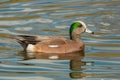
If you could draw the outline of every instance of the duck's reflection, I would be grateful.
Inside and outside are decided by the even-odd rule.
[[[32,53],[21,52],[21,54],[24,58],[24,60],[27,60],[32,58],[37,59],[42,59],[57,60],[70,60],[69,67],[71,71],[69,74],[71,78],[82,78],[87,76],[83,71],[83,70],[82,66],[91,65],[92,65],[92,62],[84,62],[82,61],[84,57],[84,53],[76,52],[77,53],[63,54],[45,54],[41,53],[37,54],[39,53],[33,53],[36,55],[31,55]]]
[[[55,54],[51,53],[53,54],[41,53],[37,53],[27,52],[21,51],[20,53],[24,58],[24,60],[33,59],[33,58],[36,59],[44,59],[57,60],[75,60],[73,59],[77,60],[75,59],[80,60],[84,57],[84,53],[80,52],[69,53],[63,54]]]
[[[70,77],[73,78],[82,78],[88,76],[83,72],[84,68],[83,70],[82,66],[91,65],[93,63],[91,62],[83,62],[81,57],[81,60],[79,59],[70,60],[70,69],[73,71],[70,73]],[[88,63],[89,63],[89,64],[88,65]]]

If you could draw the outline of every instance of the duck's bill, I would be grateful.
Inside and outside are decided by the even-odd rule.
[[[94,34],[94,32],[88,29],[86,29],[85,32],[92,34]]]

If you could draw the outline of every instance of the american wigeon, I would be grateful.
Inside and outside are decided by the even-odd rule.
[[[69,32],[70,36],[70,40],[66,39],[67,38],[55,37],[39,36],[30,36],[22,35],[18,35],[17,39],[16,39],[18,43],[20,43],[26,52],[34,52],[49,53],[57,53],[61,54],[64,53],[68,53],[80,51],[84,51],[84,43],[83,41],[79,39],[80,34],[84,32],[87,32],[93,34],[93,32],[89,30],[84,22],[80,21],[75,21],[70,27]]]

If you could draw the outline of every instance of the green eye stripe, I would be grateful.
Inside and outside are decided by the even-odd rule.
[[[73,23],[70,28],[70,33],[75,29],[78,27],[80,27],[82,25],[78,22],[74,23]]]

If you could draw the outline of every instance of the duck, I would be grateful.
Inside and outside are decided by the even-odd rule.
[[[43,53],[49,53],[62,54],[76,52],[84,52],[84,48],[85,46],[84,42],[80,39],[80,35],[85,32],[92,34],[94,34],[94,32],[87,28],[87,25],[82,21],[74,21],[70,26],[69,30],[69,34],[70,38],[68,39],[62,37],[48,36],[37,36],[21,35],[17,35],[16,40],[23,48],[24,51],[28,52]]]

